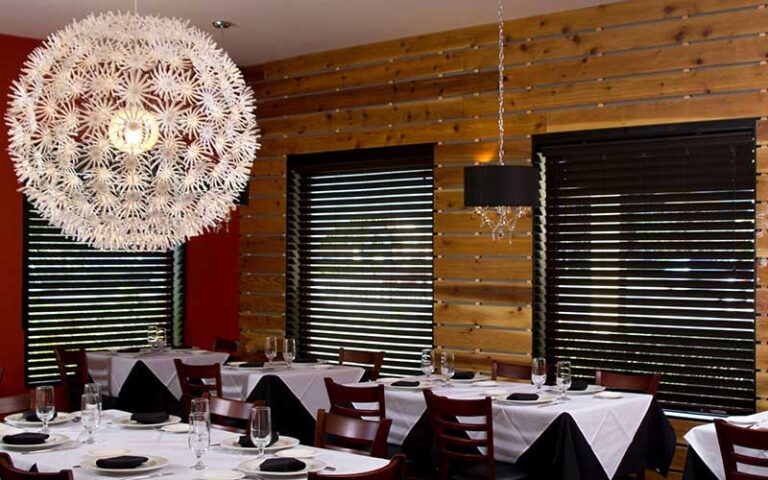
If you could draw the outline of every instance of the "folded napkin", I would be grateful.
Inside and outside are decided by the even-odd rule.
[[[133,413],[131,416],[131,420],[135,421],[142,424],[157,424],[166,422],[169,418],[169,414],[164,412],[145,412],[143,413]]]
[[[32,445],[43,444],[49,437],[49,435],[45,434],[29,432],[25,432],[12,435],[5,435],[2,439],[3,443],[10,445]]]
[[[314,358],[310,357],[298,357],[293,360],[293,363],[315,363],[318,361]]]
[[[238,366],[241,368],[259,368],[264,366],[264,362],[247,362],[240,365]]]
[[[455,380],[469,380],[474,379],[475,375],[475,372],[471,371],[456,371],[453,376],[452,378]]]
[[[97,459],[96,464],[99,468],[116,469],[131,469],[136,468],[148,461],[148,457],[126,455]]]
[[[259,470],[265,472],[297,472],[305,469],[307,465],[303,462],[293,458],[269,458],[261,463],[259,466]]]
[[[416,387],[420,385],[420,381],[412,381],[400,380],[402,381],[397,381],[392,383],[391,385],[393,386],[402,387]]]
[[[249,435],[243,435],[245,436],[240,436],[238,441],[238,445],[245,448],[256,448],[256,445],[252,441]],[[276,443],[279,439],[279,435],[277,432],[273,432],[270,441],[266,446],[267,447],[271,446]]]
[[[507,396],[507,400],[524,401],[534,401],[538,400],[539,396],[534,393],[513,393]]]
[[[23,415],[23,419],[28,422],[41,422],[41,420],[37,417],[37,413],[34,411],[26,411],[21,415]],[[57,418],[58,413],[54,411],[53,419]]]
[[[585,391],[588,387],[589,385],[587,381],[579,379],[573,379],[570,387],[569,390],[574,391]]]

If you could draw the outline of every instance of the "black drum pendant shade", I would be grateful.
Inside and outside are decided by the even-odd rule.
[[[532,167],[526,166],[486,165],[482,166],[465,167],[464,172],[464,201],[465,207],[497,207],[501,206],[520,207],[538,206],[538,182],[536,170]]]

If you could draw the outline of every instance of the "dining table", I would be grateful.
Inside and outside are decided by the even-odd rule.
[[[51,427],[51,434],[67,436],[71,440],[54,449],[36,452],[16,449],[3,445],[2,450],[10,454],[16,468],[28,469],[35,465],[40,472],[54,472],[71,468],[75,480],[131,478],[135,475],[108,475],[88,468],[89,460],[98,457],[113,456],[118,454],[160,457],[168,461],[167,465],[154,472],[167,474],[159,478],[186,480],[199,478],[198,473],[190,468],[195,462],[195,457],[188,447],[188,436],[184,429],[179,433],[168,432],[157,428],[126,428],[121,421],[131,413],[117,410],[105,410],[102,415],[102,425],[96,432],[96,445],[83,443],[84,431],[79,422],[72,421]],[[212,427],[211,432],[211,449],[202,457],[208,472],[220,470],[237,470],[242,463],[257,458],[255,453],[226,448],[226,443],[239,435]],[[324,463],[327,469],[335,474],[360,473],[377,469],[387,464],[387,460],[330,450],[311,447],[317,454],[314,458]],[[290,449],[282,452],[290,457]],[[272,478],[264,474],[258,475],[263,478]],[[307,478],[298,475],[291,478]],[[267,453],[271,458],[275,453]]]
[[[492,406],[495,456],[497,461],[514,463],[534,478],[581,480],[614,479],[649,467],[664,474],[670,467],[675,447],[675,432],[653,396],[641,393],[613,392],[608,395],[598,395],[593,385],[589,392],[570,392],[561,400],[557,392],[542,390],[539,400],[529,402],[507,401],[506,396],[515,393],[536,393],[536,387],[525,383],[494,381],[478,376],[476,380],[446,384],[441,380],[419,376],[405,380],[418,381],[418,386],[399,387],[391,385],[396,379],[382,379],[378,382],[356,384],[360,386],[385,383],[386,416],[393,421],[388,442],[401,448],[413,458],[426,458],[429,452],[424,446],[432,443],[423,390],[428,387],[437,395],[457,399],[493,398]]]

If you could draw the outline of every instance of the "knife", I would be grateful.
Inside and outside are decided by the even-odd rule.
[[[155,473],[143,475],[130,477],[127,477],[123,480],[142,480],[159,477],[176,474],[178,472],[172,472],[168,471],[166,472]]]

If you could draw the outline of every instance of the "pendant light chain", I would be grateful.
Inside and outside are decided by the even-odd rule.
[[[499,105],[498,116],[499,140],[498,160],[500,165],[504,165],[504,76],[505,51],[504,30],[504,21],[503,17],[504,11],[504,0],[499,0],[498,5],[498,27],[499,33],[498,42],[499,50],[498,57],[499,61],[498,70],[498,90],[499,96],[498,101]]]

